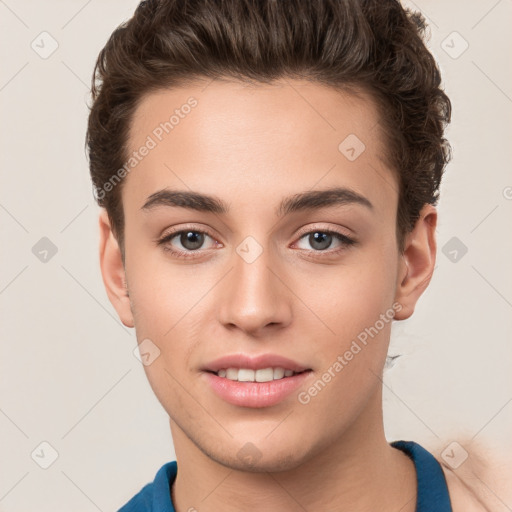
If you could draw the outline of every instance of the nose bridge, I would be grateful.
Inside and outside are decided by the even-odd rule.
[[[287,324],[291,316],[289,298],[285,287],[279,277],[281,273],[276,259],[269,248],[267,242],[261,243],[252,236],[248,236],[233,250],[233,267],[229,275],[227,295],[221,306],[221,323],[235,325],[245,331],[256,331],[270,324]]]

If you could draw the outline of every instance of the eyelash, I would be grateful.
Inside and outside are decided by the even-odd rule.
[[[192,228],[185,228],[169,233],[157,240],[157,246],[163,246],[164,250],[170,253],[175,257],[185,259],[189,259],[197,257],[195,254],[201,252],[201,250],[191,251],[183,251],[174,249],[169,245],[165,245],[174,238],[182,233],[191,232],[208,235],[210,238],[215,239],[208,231]],[[307,235],[318,232],[325,234],[332,235],[339,240],[343,244],[340,248],[333,250],[314,250],[306,251],[312,253],[327,254],[331,256],[336,255],[357,243],[356,240],[336,231],[325,229],[320,229],[318,228],[300,233],[298,241],[302,239]]]

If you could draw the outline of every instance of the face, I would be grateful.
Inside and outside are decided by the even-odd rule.
[[[284,469],[296,467],[352,431],[358,418],[379,417],[382,368],[386,359],[392,316],[412,307],[400,294],[407,267],[397,249],[395,229],[398,195],[394,173],[384,164],[384,145],[375,107],[371,99],[344,94],[322,85],[297,81],[280,81],[268,86],[215,81],[211,83],[151,93],[138,105],[128,144],[141,158],[125,178],[122,194],[125,222],[125,273],[129,297],[112,299],[124,323],[135,328],[139,344],[144,340],[149,353],[145,370],[153,390],[170,417],[174,437],[182,434],[209,458],[233,468]],[[282,376],[281,368],[296,372],[291,376]],[[173,126],[164,124],[174,112]],[[217,361],[231,355],[233,360]]]

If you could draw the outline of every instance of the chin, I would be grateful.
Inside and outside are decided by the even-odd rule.
[[[248,441],[239,449],[232,452],[226,448],[217,453],[210,450],[204,452],[208,457],[220,464],[230,469],[245,472],[257,473],[270,472],[279,472],[293,470],[306,462],[307,458],[306,454],[302,454],[297,452],[296,446],[290,446],[289,449],[282,449],[277,454],[274,449],[270,447],[259,449],[258,444]]]

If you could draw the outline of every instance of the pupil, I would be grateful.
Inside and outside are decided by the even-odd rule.
[[[190,250],[194,250],[200,248],[203,242],[204,237],[205,236],[201,233],[194,232],[192,231],[182,233],[180,241],[182,245],[186,248]]]
[[[322,250],[327,248],[331,245],[332,239],[332,235],[326,233],[320,232],[315,232],[310,235],[310,244],[315,248]],[[315,243],[321,245],[315,247]]]

